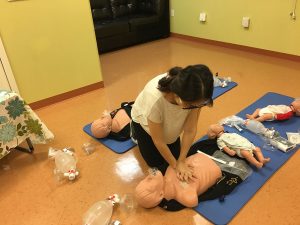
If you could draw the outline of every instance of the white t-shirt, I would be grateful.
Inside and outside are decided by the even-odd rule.
[[[176,141],[177,138],[179,137],[183,130],[183,126],[186,119],[191,110],[185,110],[180,107],[169,102],[165,99],[162,92],[157,89],[158,85],[158,81],[162,78],[168,74],[166,73],[157,76],[148,82],[142,91],[138,96],[133,106],[131,113],[132,120],[140,124],[147,133],[150,134],[148,123],[148,119],[155,123],[161,123],[163,128],[164,139],[167,144],[170,144]]]

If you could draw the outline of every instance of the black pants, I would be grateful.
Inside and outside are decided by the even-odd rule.
[[[150,135],[144,130],[140,124],[133,121],[132,120],[131,126],[132,124],[132,130],[134,138],[137,139],[139,148],[142,156],[146,162],[149,167],[154,167],[158,168],[164,175],[169,164],[168,163],[162,156],[156,147]],[[172,154],[176,159],[176,161],[179,157],[180,153],[180,137],[178,137],[178,138],[174,143],[166,145],[169,147],[169,148]]]

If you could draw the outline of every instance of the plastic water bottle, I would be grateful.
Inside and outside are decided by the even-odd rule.
[[[119,203],[120,199],[118,195],[116,193],[108,198],[108,199],[96,202],[95,204],[90,207],[83,217],[83,225],[109,225],[111,218],[114,204]]]

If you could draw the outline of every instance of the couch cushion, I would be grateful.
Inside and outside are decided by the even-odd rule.
[[[130,14],[135,14],[137,12],[138,8],[137,1],[139,0],[128,0],[129,15]]]
[[[131,18],[129,21],[130,26],[130,30],[133,31],[140,27],[148,25],[156,25],[159,21],[159,17],[157,15],[147,16],[142,16],[136,15],[136,17],[135,18]]]
[[[110,4],[110,0],[90,0],[92,12],[93,19],[95,20],[112,19],[113,16]]]
[[[119,19],[114,19],[116,20],[108,21],[102,21],[97,22],[94,24],[96,37],[99,38],[107,37],[116,35],[129,32],[129,27],[128,20],[126,19],[123,20]]]
[[[146,13],[150,14],[157,13],[157,9],[156,8],[157,4],[157,0],[140,0],[138,3],[138,9],[139,13]]]
[[[111,0],[111,4],[112,8],[113,16],[115,18],[125,17],[129,15],[129,8],[127,2],[127,0]]]
[[[92,9],[92,15],[94,20],[112,19],[113,18],[112,13],[110,10],[111,9],[102,8],[104,9]]]
[[[137,0],[110,0],[113,14],[114,19],[115,18],[127,17],[131,14],[132,14],[136,13],[137,7]]]
[[[97,8],[110,8],[110,0],[90,0],[90,4],[92,9]]]

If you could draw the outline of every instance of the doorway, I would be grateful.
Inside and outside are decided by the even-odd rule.
[[[0,90],[8,90],[13,91],[19,93],[19,91],[15,80],[14,77],[6,52],[2,41],[1,36],[0,37]]]

